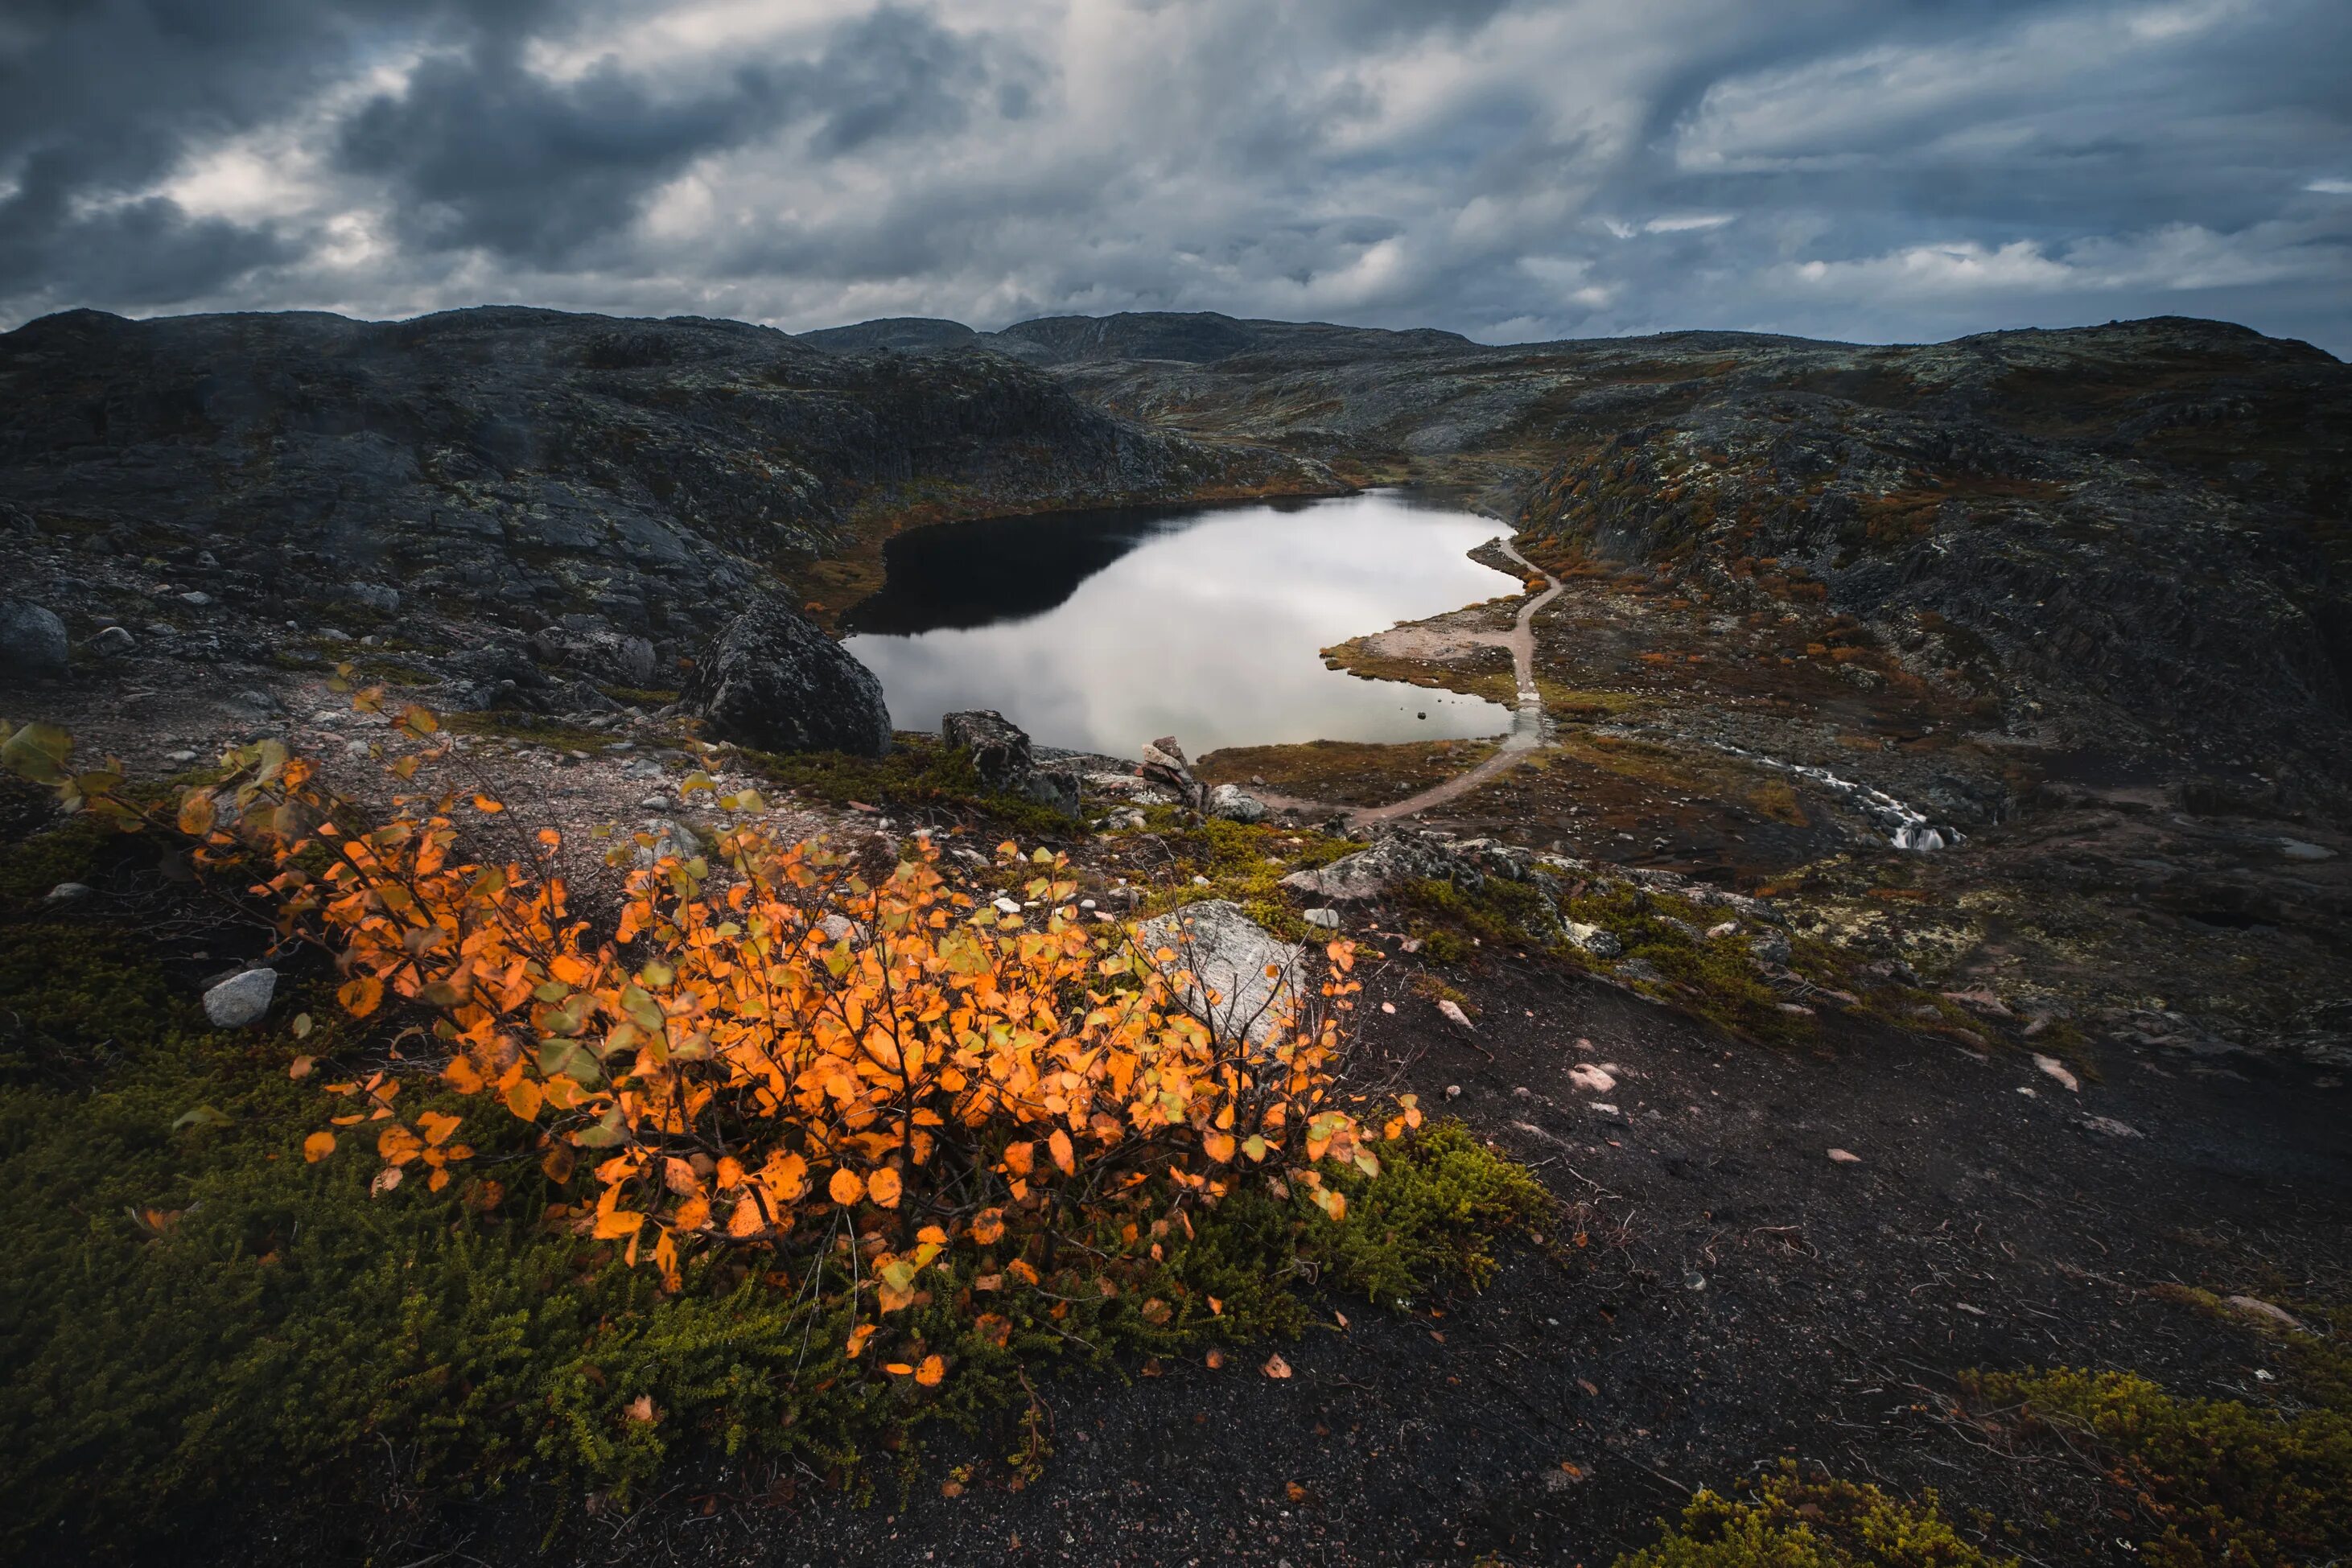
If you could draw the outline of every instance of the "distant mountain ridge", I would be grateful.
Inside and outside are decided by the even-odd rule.
[[[1321,323],[1237,319],[1213,312],[1123,312],[1105,317],[1063,316],[1024,320],[995,332],[982,332],[952,320],[926,318],[890,318],[800,334],[796,340],[835,353],[893,352],[918,355],[981,348],[1043,367],[1129,360],[1210,363],[1256,353],[1385,354],[1475,350],[1480,346],[1458,333],[1432,329],[1392,330]]]

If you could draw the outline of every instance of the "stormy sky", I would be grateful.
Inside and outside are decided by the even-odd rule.
[[[1168,308],[1454,329],[1490,342],[1718,326],[1881,341],[2174,312],[2225,318],[2352,354],[2352,5],[2337,0],[1910,4],[1852,0],[960,0],[946,5],[749,0],[11,0],[0,9],[0,328],[77,305],[135,314],[314,307],[379,319],[483,302],[744,318],[798,330],[887,315],[947,315],[988,329],[1035,315]]]

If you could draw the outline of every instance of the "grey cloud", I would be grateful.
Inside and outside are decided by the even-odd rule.
[[[0,323],[67,303],[137,308],[328,305],[384,315],[499,298],[650,313],[728,313],[797,329],[878,315],[940,313],[993,327],[1024,315],[1153,307],[1447,327],[1495,340],[1717,325],[1878,340],[2172,311],[2225,315],[2352,351],[2352,120],[2340,88],[2352,64],[2352,11],[2335,0],[2053,0],[1966,6],[1879,0],[1669,0],[1639,8],[1591,0],[1202,0],[1052,11],[1024,0],[871,7],[821,27],[712,0],[593,0],[587,7],[448,1],[52,4],[0,26]],[[184,160],[235,137],[297,124],[323,153],[289,176],[285,211],[174,205],[161,183]]]

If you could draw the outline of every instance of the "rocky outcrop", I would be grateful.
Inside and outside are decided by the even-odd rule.
[[[549,632],[533,655],[567,661],[558,677],[657,689],[757,592],[846,548],[906,505],[945,517],[1265,491],[1329,489],[1328,474],[1262,448],[1213,445],[1108,414],[1039,371],[995,353],[836,355],[763,327],[700,319],[639,320],[499,307],[377,324],[312,312],[130,319],[86,310],[42,318],[0,339],[0,528],[69,543],[79,557],[172,584],[161,618],[126,585],[99,584],[58,606],[77,641],[122,619],[154,655],[185,661],[268,658],[289,641],[286,623],[363,635],[393,622],[406,645],[448,649]]]
[[[982,787],[998,793],[1026,799],[1066,816],[1076,817],[1080,810],[1080,781],[1076,768],[1065,765],[1038,766],[1027,734],[992,709],[949,713],[942,717],[940,729],[943,745],[969,753]]]
[[[833,750],[877,758],[890,749],[891,727],[879,679],[808,620],[775,602],[762,602],[735,617],[698,661],[684,698],[717,737],[772,752]]]

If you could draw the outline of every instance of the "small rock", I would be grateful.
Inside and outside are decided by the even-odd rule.
[[[1450,998],[1440,998],[1436,1004],[1438,1010],[1449,1020],[1467,1031],[1475,1032],[1475,1027],[1460,1006]]]
[[[194,762],[197,758],[198,753],[192,749],[183,748],[165,753],[164,761],[179,765],[184,765]]]
[[[1303,912],[1302,917],[1308,925],[1328,930],[1337,930],[1340,924],[1340,918],[1337,911],[1327,907],[1309,908]]]
[[[1786,933],[1779,930],[1768,930],[1750,938],[1748,945],[1750,952],[1760,963],[1776,967],[1786,967],[1791,955],[1790,939]]]
[[[2079,1092],[2079,1083],[2074,1074],[2055,1059],[2046,1055],[2036,1053],[2033,1058],[2035,1064],[2042,1072],[2057,1081],[2071,1092]]]
[[[353,602],[382,613],[389,614],[398,612],[401,597],[397,591],[388,585],[367,582],[354,582],[349,586],[345,596]]]
[[[1447,1099],[1458,1099],[1463,1092],[1459,1084],[1447,1084],[1444,1092]]]
[[[838,943],[849,939],[856,934],[856,926],[848,918],[837,914],[829,914],[817,922],[817,927],[829,942]]]
[[[78,902],[91,896],[93,890],[87,884],[77,882],[66,882],[56,885],[45,897],[44,903],[47,904],[58,904]]]
[[[2087,1129],[2109,1136],[2124,1138],[2137,1138],[2142,1135],[2137,1130],[2118,1120],[2102,1115],[2093,1115],[2081,1118],[2081,1124]]]
[[[994,710],[968,710],[944,714],[940,725],[943,747],[968,751],[982,787],[1002,793],[1019,793],[1028,781],[1034,768],[1030,736]]]
[[[91,649],[101,654],[110,656],[127,655],[136,648],[136,640],[132,633],[120,625],[110,625],[100,632],[90,641]]]
[[[1734,935],[1738,929],[1737,921],[1726,921],[1706,929],[1704,935],[1707,939],[1717,939]]]
[[[1616,1081],[1611,1074],[1591,1064],[1579,1063],[1570,1069],[1570,1080],[1576,1087],[1596,1093],[1604,1093],[1613,1090]]]
[[[1006,895],[1000,895],[992,902],[993,906],[1001,915],[1014,915],[1021,914],[1022,906],[1020,902]]]
[[[2319,862],[2336,858],[2336,852],[2324,846],[2293,838],[2284,838],[2280,841],[2280,852],[2285,858],[2307,862]]]
[[[245,1028],[265,1018],[273,997],[278,976],[274,968],[261,967],[243,972],[211,988],[204,994],[203,1006],[208,1020],[217,1029]]]
[[[212,596],[201,591],[188,591],[176,595],[182,602],[196,608],[209,607],[214,601]]]
[[[1861,1163],[1860,1156],[1842,1148],[1832,1147],[1827,1150],[1827,1156],[1832,1163]]]
[[[21,600],[0,600],[0,670],[17,675],[55,674],[67,669],[68,650],[66,628],[60,618],[44,607]]]

